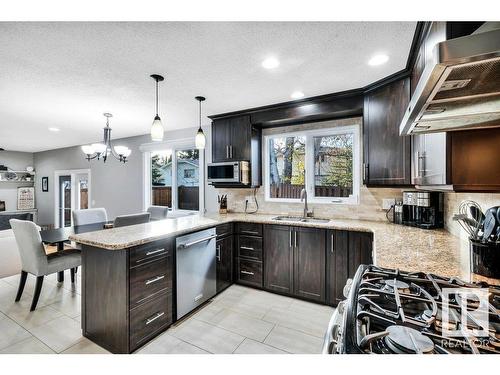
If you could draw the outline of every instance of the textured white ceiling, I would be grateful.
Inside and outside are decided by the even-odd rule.
[[[239,23],[215,22],[177,22],[143,23],[124,22],[46,23],[0,22],[0,146],[8,150],[37,151],[100,141],[104,122],[103,112],[112,112],[113,139],[148,133],[154,114],[154,82],[148,75],[158,72],[166,77],[160,88],[160,115],[167,130],[197,126],[199,108],[193,96],[202,95],[208,97],[203,107],[206,115],[226,112],[290,100],[291,91],[302,90],[307,97],[361,87],[404,68],[415,28],[416,22],[262,22]],[[391,59],[384,66],[372,67],[367,65],[368,58],[377,53],[387,53]],[[276,56],[282,64],[272,72],[261,67],[261,61],[268,56]],[[49,127],[61,128],[59,133],[48,132]]]

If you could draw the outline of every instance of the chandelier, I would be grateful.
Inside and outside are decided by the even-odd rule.
[[[111,142],[111,131],[112,129],[109,125],[109,120],[113,114],[107,113],[102,114],[106,117],[106,126],[102,129],[104,129],[104,139],[102,143],[97,143],[89,145],[85,145],[81,146],[82,151],[86,156],[87,161],[94,159],[100,160],[102,158],[105,163],[109,155],[111,155],[121,162],[125,163],[128,157],[131,153],[131,151],[128,147],[124,146],[116,146],[112,147]]]

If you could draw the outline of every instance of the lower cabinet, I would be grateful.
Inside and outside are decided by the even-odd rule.
[[[264,285],[265,289],[320,302],[325,302],[325,231],[321,229],[276,225],[265,225],[264,234]]]
[[[232,284],[233,280],[233,236],[231,235],[217,240],[216,245],[216,292],[218,293],[222,291]]]
[[[288,226],[274,225],[265,225],[264,232],[264,286],[267,290],[281,292],[279,293],[293,294],[293,252],[292,227]]]
[[[234,275],[235,281],[241,284],[262,288],[263,284],[263,239],[262,235],[263,231],[263,225],[255,223],[241,222],[235,224],[235,262]]]
[[[328,230],[326,241],[326,302],[332,305],[336,305],[341,301],[345,299],[343,292],[344,287],[348,279],[353,277],[360,264],[373,264],[373,258],[372,254],[373,244],[373,234],[366,232],[357,232],[338,230]]]
[[[300,227],[294,227],[294,295],[319,302],[325,302],[325,230],[321,229]]]

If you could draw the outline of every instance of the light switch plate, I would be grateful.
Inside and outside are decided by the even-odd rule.
[[[391,208],[391,206],[395,205],[395,199],[383,199],[382,204],[382,208],[385,210],[387,210]]]

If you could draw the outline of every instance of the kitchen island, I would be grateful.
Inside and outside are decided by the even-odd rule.
[[[232,229],[234,223],[235,248],[234,261],[234,274],[238,274],[244,257],[239,251],[260,248],[260,258],[246,264],[260,264],[260,270],[248,268],[241,272],[253,276],[249,279],[236,278],[236,282],[295,297],[328,304],[336,304],[337,299],[328,298],[328,275],[338,271],[339,264],[329,269],[329,253],[340,255],[348,250],[337,237],[347,234],[356,240],[356,246],[361,246],[364,253],[357,262],[371,262],[378,266],[413,271],[420,271],[446,276],[457,276],[467,281],[484,280],[470,273],[468,251],[460,239],[443,230],[425,230],[386,223],[354,220],[332,220],[326,223],[278,222],[272,219],[277,215],[259,215],[230,214],[203,216],[195,215],[131,226],[98,231],[70,236],[71,240],[82,244],[82,328],[85,336],[114,353],[131,353],[170,326],[176,320],[175,291],[175,239],[179,236],[209,228],[225,226]],[[276,287],[265,281],[271,277],[282,279],[281,275],[269,275],[262,265],[265,261],[266,247],[287,244],[290,236],[291,257],[279,258],[285,262],[303,257],[305,266],[293,264],[284,268],[302,267],[287,282],[291,284],[301,284],[298,290],[280,290],[283,284]],[[293,247],[291,227],[294,234],[307,239],[308,230],[314,230],[311,242],[300,248],[307,252],[315,252],[313,256],[297,252],[297,238]],[[271,233],[269,229],[282,229],[284,241],[269,242],[269,238],[261,239]],[[327,274],[317,278],[315,270],[324,269],[326,261]],[[255,234],[248,230],[243,235],[241,228],[246,225],[255,227]],[[312,287],[320,285],[323,291],[316,294],[310,292]],[[296,278],[309,274],[313,276],[308,279]],[[359,245],[358,234],[365,245]],[[341,279],[336,288],[343,287]],[[268,262],[277,260],[268,256]],[[332,242],[327,242],[331,232]],[[499,281],[488,279],[491,284]],[[340,268],[346,262],[341,259]],[[260,276],[260,283],[254,280]]]

